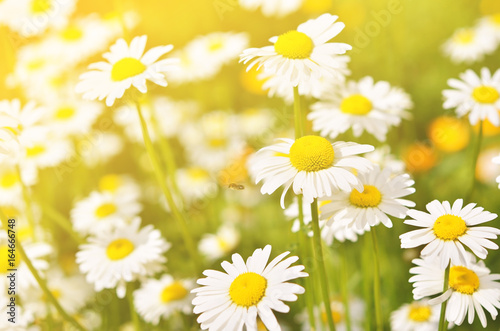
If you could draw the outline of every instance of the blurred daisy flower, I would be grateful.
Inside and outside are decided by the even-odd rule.
[[[463,28],[459,29],[443,44],[442,48],[445,55],[451,58],[454,63],[471,63],[482,60],[486,54],[490,54],[495,50],[498,44],[495,35],[488,30],[480,27],[474,27],[472,28]]]
[[[446,116],[441,116],[434,119],[429,126],[428,131],[428,135],[434,146],[438,149],[445,152],[455,152],[463,149],[469,144],[470,138],[469,124],[462,119],[457,119],[456,117]]]
[[[440,305],[430,305],[427,300],[422,300],[420,301],[415,301],[410,304],[404,304],[399,308],[391,313],[390,321],[392,330],[405,331],[436,331],[439,327],[440,309]]]
[[[327,226],[337,222],[342,222],[348,227],[352,227],[359,231],[365,230],[367,225],[372,227],[381,223],[390,228],[394,225],[387,215],[401,219],[405,217],[409,207],[414,207],[416,203],[402,198],[415,192],[415,188],[411,187],[414,183],[407,174],[397,175],[393,175],[390,169],[386,168],[381,170],[378,166],[374,166],[371,170],[364,172],[359,172],[358,177],[364,189],[360,191],[356,188],[354,188],[348,192],[341,192],[334,194],[330,197],[331,202],[324,205],[321,210],[324,218],[328,220]]]
[[[47,286],[48,288],[59,302],[69,314],[73,314],[77,312],[86,305],[93,293],[91,286],[87,283],[82,275],[65,276],[61,270],[57,269],[52,269],[47,272],[50,274],[50,278],[47,278]],[[30,289],[30,295],[23,297],[23,302],[26,308],[32,312],[37,318],[45,318],[49,312],[48,308],[49,302],[44,292],[38,287],[34,287]]]
[[[500,165],[500,155],[499,155],[492,159],[492,160],[494,164]],[[499,185],[498,187],[500,188],[500,174],[496,179],[496,181]]]
[[[495,219],[498,215],[485,211],[480,207],[475,207],[476,203],[471,203],[463,207],[463,199],[458,199],[452,205],[447,201],[441,202],[434,200],[426,205],[427,213],[416,210],[410,210],[407,214],[414,219],[405,220],[404,223],[422,228],[405,233],[400,236],[402,248],[411,248],[426,244],[421,253],[422,257],[438,258],[442,270],[450,263],[455,264],[466,264],[466,253],[464,245],[468,247],[477,256],[483,260],[489,252],[485,249],[498,249],[498,245],[490,240],[495,239],[500,233],[499,229],[493,227],[475,226]]]
[[[7,206],[24,207],[22,191],[22,184],[23,184],[29,187],[35,184],[38,178],[36,173],[32,169],[21,168],[20,177],[15,166],[6,162],[0,164],[0,206]]]
[[[47,114],[44,120],[47,124],[47,126],[59,135],[71,135],[73,136],[88,133],[97,118],[102,113],[103,107],[101,103],[76,99],[70,100],[62,100],[60,99],[46,106]]]
[[[0,17],[7,26],[24,37],[28,37],[42,34],[48,27],[60,27],[66,25],[70,15],[74,12],[76,0],[55,1],[45,0],[5,0],[5,4],[1,8],[4,13]]]
[[[500,12],[495,14],[484,17],[479,21],[478,25],[480,29],[485,29],[486,33],[490,33],[496,37],[497,43],[500,42]]]
[[[299,259],[295,256],[282,260],[289,252],[282,253],[268,264],[272,246],[268,245],[262,249],[258,249],[248,258],[246,264],[239,254],[232,254],[232,264],[226,261],[222,262],[222,266],[227,273],[213,270],[206,270],[202,273],[208,277],[198,279],[197,284],[204,285],[191,291],[197,295],[192,301],[194,314],[201,314],[197,320],[201,325],[202,330],[229,330],[242,331],[244,324],[248,330],[257,330],[257,317],[258,315],[268,330],[282,330],[272,310],[282,313],[287,313],[291,309],[282,301],[297,301],[297,294],[305,293],[303,287],[287,281],[301,277],[307,277],[308,273],[302,272],[304,265],[290,266]]]
[[[133,217],[138,215],[142,209],[141,205],[137,200],[138,196],[135,194],[114,195],[108,192],[100,192],[94,191],[87,197],[77,202],[71,212],[71,219],[74,229],[83,235],[92,234],[96,234],[104,232],[108,232],[112,229],[127,225]]]
[[[265,16],[269,16],[282,17],[287,15],[296,11],[302,6],[303,0],[238,0],[240,6],[247,10],[255,10],[260,7],[262,12]]]
[[[365,130],[381,141],[385,141],[389,127],[399,125],[402,117],[409,117],[408,109],[412,107],[411,99],[402,89],[390,86],[389,82],[381,81],[375,83],[372,77],[366,77],[357,82],[351,81],[335,90],[336,94],[329,91],[322,96],[322,101],[312,105],[312,111],[307,118],[313,122],[313,131],[319,131],[322,136],[327,136],[334,138],[352,128],[355,137],[359,137]]]
[[[224,224],[219,228],[215,234],[204,234],[199,243],[198,247],[199,251],[210,259],[215,260],[224,256],[232,252],[240,242],[240,234],[234,226],[230,224]]]
[[[80,75],[80,81],[76,86],[76,93],[83,93],[83,98],[91,100],[97,99],[102,100],[106,97],[106,106],[112,106],[117,98],[121,98],[128,89],[133,86],[142,93],[147,93],[146,81],[148,80],[160,86],[167,86],[165,74],[168,71],[176,67],[177,59],[166,59],[158,60],[159,58],[173,49],[172,45],[154,47],[145,53],[144,52],[147,40],[147,35],[133,38],[129,46],[124,39],[119,39],[115,44],[110,47],[110,51],[103,55],[107,62],[102,61],[89,65],[90,71]]]
[[[141,218],[135,217],[130,224],[124,225],[109,232],[103,231],[88,239],[88,243],[80,246],[76,256],[76,260],[82,273],[86,274],[86,279],[89,283],[93,283],[96,291],[100,291],[106,288],[112,289],[116,287],[118,297],[123,298],[126,293],[126,283],[134,281],[141,277],[150,276],[162,269],[166,259],[163,254],[170,248],[170,244],[162,237],[159,230],[154,229],[152,225],[148,225],[140,229]]]
[[[140,288],[134,292],[134,305],[138,313],[145,321],[157,326],[161,318],[166,319],[175,313],[180,311],[185,314],[190,314],[192,309],[191,302],[194,297],[190,293],[194,286],[194,281],[190,280],[176,280],[171,275],[165,274],[159,280],[155,279],[149,279],[143,282]]]
[[[359,331],[363,330],[362,324],[366,313],[365,310],[365,306],[364,301],[356,297],[353,297],[348,299],[350,327],[347,327],[347,318],[343,302],[339,300],[334,300],[330,302],[331,312],[335,325],[335,329],[339,331],[347,331],[345,330]],[[325,325],[327,322],[327,315],[323,306],[319,307],[313,307],[315,319],[315,325]],[[307,313],[297,316],[299,320],[303,320],[301,330],[304,331],[309,331],[316,330],[316,327],[311,327]]]
[[[330,196],[338,190],[350,191],[354,187],[363,192],[363,186],[356,176],[350,170],[367,171],[372,165],[368,160],[355,155],[373,151],[373,147],[369,145],[364,145],[348,142],[339,142],[331,143],[321,136],[303,136],[296,140],[282,138],[280,143],[263,148],[257,153],[270,151],[274,153],[270,155],[265,155],[253,166],[257,174],[256,183],[263,181],[261,193],[266,194],[272,194],[278,187],[285,185],[281,198],[281,205],[284,209],[284,198],[289,188],[293,185],[293,191],[297,194],[303,194],[304,201],[312,203],[315,198]]]
[[[486,267],[483,261],[476,262],[472,254],[468,253],[464,264],[456,264],[452,263],[449,271],[448,284],[448,289],[443,293],[443,284],[445,277],[445,271],[440,265],[439,261],[430,256],[419,259],[414,259],[412,262],[417,265],[409,270],[413,275],[408,282],[413,283],[413,293],[416,300],[421,298],[440,294],[439,296],[429,300],[429,304],[434,305],[438,305],[447,300],[445,316],[446,320],[460,326],[468,314],[468,323],[473,324],[476,313],[484,329],[487,325],[487,321],[483,308],[487,310],[491,315],[494,320],[498,314],[498,310],[500,307],[500,284],[496,281],[500,279],[500,274],[490,274],[490,270]]]
[[[288,82],[293,86],[308,85],[312,79],[318,79],[322,76],[335,76],[339,75],[336,55],[342,54],[353,48],[349,45],[344,43],[326,43],[340,33],[344,27],[344,23],[336,22],[338,16],[324,14],[319,17],[308,21],[298,26],[297,30],[291,30],[279,36],[273,37],[269,40],[275,45],[261,48],[251,48],[243,51],[240,61],[246,64],[250,62],[247,69],[249,70],[255,65],[262,66],[267,75],[279,77]]]
[[[321,236],[327,245],[331,245],[335,239],[341,242],[348,240],[356,242],[358,238],[358,235],[362,235],[366,230],[369,231],[369,227],[359,230],[346,226],[345,222],[336,221],[331,224],[332,225],[326,226],[327,221],[324,218],[324,216],[321,210],[323,206],[331,202],[331,200],[323,200],[323,199],[318,202],[318,208],[319,224],[321,231]],[[291,231],[295,233],[300,231],[301,225],[299,219],[299,206],[297,197],[294,197],[293,203],[292,203],[284,210],[284,214],[287,218],[292,219],[293,223]],[[310,225],[312,221],[311,206],[308,202],[303,201],[302,211],[303,215],[303,222],[308,230],[307,234],[310,238],[314,235]]]
[[[111,173],[103,176],[99,178],[98,185],[99,191],[103,193],[109,193],[113,195],[120,196],[127,196],[131,199],[139,199],[141,194],[141,190],[139,186],[135,180],[130,176],[126,174],[119,174]]]
[[[124,146],[123,138],[117,134],[109,132],[97,131],[93,131],[89,134],[90,140],[82,140],[78,141],[78,147],[82,150],[81,155],[86,165],[90,167],[94,167],[100,164],[104,164],[117,155],[123,150]]]
[[[500,109],[500,70],[497,70],[492,76],[488,68],[482,68],[479,76],[473,71],[469,69],[460,75],[461,80],[453,79],[448,79],[448,85],[454,89],[442,91],[445,99],[443,106],[445,109],[456,108],[456,112],[459,117],[469,114],[469,122],[474,125],[481,120],[487,119],[495,126],[500,126],[500,117],[498,109]]]
[[[10,121],[4,122],[1,127],[10,128],[13,133],[19,135],[26,129],[42,125],[42,121],[46,113],[44,107],[37,106],[36,102],[30,101],[22,106],[19,99],[15,99],[11,100],[0,100],[0,114],[4,120],[7,116]]]

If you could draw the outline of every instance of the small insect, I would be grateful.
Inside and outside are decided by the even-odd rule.
[[[235,190],[243,190],[245,189],[244,185],[239,184],[235,183],[230,183],[228,186],[228,188]]]

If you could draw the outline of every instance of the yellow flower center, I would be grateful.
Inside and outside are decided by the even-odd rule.
[[[438,217],[435,222],[433,228],[435,234],[439,239],[447,241],[450,240],[455,240],[466,232],[467,226],[464,220],[460,217],[455,215],[450,215],[449,214]]]
[[[289,158],[293,166],[300,171],[313,172],[319,171],[330,167],[333,162],[335,153],[331,143],[323,137],[315,136],[305,136],[296,140],[290,148]]]
[[[121,59],[114,64],[111,71],[111,79],[114,81],[121,81],[128,78],[138,75],[142,73],[146,70],[146,66],[143,63],[136,59],[131,57],[126,57]]]
[[[500,13],[498,13],[493,15],[492,15],[490,19],[491,22],[495,25],[500,25]]]
[[[358,207],[362,208],[366,208],[375,207],[379,205],[382,199],[382,196],[379,190],[375,186],[371,185],[364,185],[364,189],[363,192],[359,192],[357,189],[353,189],[349,197],[350,203]]]
[[[95,210],[95,216],[98,218],[104,218],[116,212],[117,208],[115,204],[111,203],[105,203],[101,205]]]
[[[209,139],[208,143],[210,147],[217,148],[221,148],[227,145],[227,140],[223,138],[212,138],[214,139]]]
[[[341,323],[343,320],[343,314],[340,312],[336,310],[332,309],[331,313],[333,320],[335,324]],[[323,311],[321,314],[322,321],[326,324],[327,322],[327,316],[326,312]]]
[[[43,58],[37,58],[32,60],[31,60],[28,62],[27,62],[26,66],[29,71],[35,71],[40,69],[46,64],[46,60]]]
[[[470,29],[465,29],[456,33],[455,37],[454,38],[455,42],[456,42],[460,44],[467,44],[472,43],[475,35],[474,32]]]
[[[417,322],[423,322],[428,321],[431,316],[432,312],[432,311],[429,306],[425,305],[415,304],[411,304],[408,316],[410,320]]]
[[[0,179],[0,186],[3,188],[7,189],[12,187],[18,183],[19,183],[19,178],[17,174],[18,173],[12,172],[7,172],[9,173],[5,173]]]
[[[68,27],[61,32],[61,38],[67,41],[76,41],[80,39],[83,35],[83,31],[78,27],[73,25]]]
[[[210,52],[215,52],[223,48],[224,44],[222,38],[214,38],[209,41],[208,48]]]
[[[121,186],[122,182],[122,181],[119,175],[113,174],[109,174],[104,176],[99,180],[98,186],[101,191],[114,192]]]
[[[192,167],[194,168],[189,168],[187,172],[189,177],[190,178],[195,181],[204,181],[209,176],[207,171],[205,169],[196,167]]]
[[[161,301],[164,303],[170,303],[168,302],[179,300],[185,298],[188,293],[187,289],[185,288],[181,282],[177,281],[176,281],[171,284],[165,287],[161,293]]]
[[[109,244],[106,250],[106,253],[109,259],[114,261],[123,259],[133,252],[135,248],[133,243],[129,240],[124,238],[120,238],[115,240]]]
[[[267,280],[262,276],[256,273],[252,272],[248,272],[241,274],[234,279],[230,286],[229,293],[231,299],[235,304],[239,306],[248,307],[256,305],[264,297],[267,286]]]
[[[480,103],[493,103],[497,101],[500,95],[496,88],[495,88],[491,86],[482,85],[475,88],[474,89],[472,95],[475,101],[479,102]]]
[[[10,265],[11,261],[9,261],[10,257],[8,256],[13,252],[9,252],[9,248],[7,245],[3,245],[1,246],[0,247],[0,273],[7,273],[8,268],[9,269],[17,269],[19,265],[20,261],[20,257],[18,252],[16,251],[14,252],[15,256],[14,263],[13,265]]]
[[[29,157],[34,157],[39,156],[39,155],[44,153],[46,149],[44,146],[40,145],[36,145],[26,149],[26,156]]]
[[[454,290],[463,294],[472,295],[479,287],[480,283],[479,278],[476,273],[469,269],[465,267],[461,266],[454,266],[450,268],[449,277],[449,286]]]
[[[61,120],[66,120],[71,118],[74,116],[76,112],[74,108],[69,106],[65,106],[58,109],[55,114],[55,118]]]
[[[369,113],[372,109],[372,104],[370,100],[364,96],[360,94],[355,94],[347,97],[342,100],[340,107],[341,111],[344,113],[355,115],[365,115]]]
[[[304,33],[293,30],[280,35],[274,45],[274,48],[276,52],[284,57],[292,59],[304,59],[308,58],[311,54],[314,47],[312,39]]]
[[[31,12],[34,14],[41,14],[49,10],[52,6],[52,0],[33,0],[31,3]]]

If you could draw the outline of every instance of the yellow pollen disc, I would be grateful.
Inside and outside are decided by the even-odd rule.
[[[469,269],[465,267],[461,266],[454,266],[450,268],[449,277],[449,286],[454,290],[463,294],[472,295],[479,287],[480,283],[479,278],[476,273]]]
[[[227,142],[227,140],[223,138],[212,138],[214,139],[209,139],[208,143],[209,145],[210,146],[214,148],[220,148],[226,146]]]
[[[410,320],[417,322],[423,322],[428,321],[432,313],[430,307],[426,305],[412,304],[410,308],[408,316]]]
[[[312,39],[304,33],[293,30],[280,35],[274,45],[274,48],[276,52],[284,57],[292,59],[304,59],[308,58],[311,54],[314,47]]]
[[[113,81],[121,81],[128,78],[138,75],[142,73],[146,70],[146,66],[143,63],[136,59],[131,57],[126,57],[121,59],[114,64],[111,71],[111,77]]]
[[[343,314],[340,312],[332,309],[331,313],[333,320],[335,324],[341,323],[343,320]],[[321,314],[322,321],[326,324],[327,322],[327,316],[326,312],[323,311]]]
[[[9,172],[9,173],[5,173],[0,179],[0,186],[3,188],[7,189],[12,187],[18,183],[19,183],[19,178],[16,172]]]
[[[246,272],[236,277],[231,284],[229,290],[229,294],[231,299],[236,305],[246,307],[257,305],[265,295],[265,291],[267,287],[267,280],[262,276],[256,273],[252,272]]]
[[[500,27],[500,13],[499,13],[492,15],[490,19],[490,21],[495,25],[499,25]]]
[[[500,96],[499,93],[496,88],[495,88],[491,86],[482,85],[477,87],[473,90],[472,96],[474,100],[480,103],[493,103],[497,101]]]
[[[116,260],[120,260],[126,257],[131,253],[133,252],[134,248],[135,248],[133,243],[129,240],[124,238],[120,238],[115,240],[109,244],[106,250],[106,253],[109,259],[114,261]]]
[[[450,240],[455,240],[466,232],[467,226],[464,220],[460,217],[455,215],[450,215],[449,214],[438,217],[435,222],[433,228],[435,234],[439,239],[447,241]]]
[[[349,198],[351,204],[361,208],[366,208],[375,207],[379,205],[382,199],[382,196],[379,190],[375,186],[369,185],[364,185],[364,190],[360,193],[358,190],[354,189],[352,191]]]
[[[181,282],[176,281],[171,284],[165,287],[161,293],[161,300],[163,303],[167,303],[173,301],[179,300],[185,298],[188,293],[187,289],[183,286]]]
[[[10,266],[10,261],[7,261],[10,259],[9,255],[13,252],[9,252],[9,248],[6,244],[1,246],[0,247],[0,273],[7,273],[8,268],[9,269],[17,269],[19,265],[20,261],[20,257],[18,252],[14,251],[15,257],[14,266]]]
[[[465,29],[456,33],[456,34],[454,37],[455,42],[459,43],[460,44],[468,44],[472,42],[475,36],[474,32],[470,29]]]
[[[72,118],[76,112],[74,108],[72,107],[66,106],[58,109],[55,114],[55,118],[61,120],[66,120]]]
[[[61,32],[61,36],[64,40],[69,41],[75,41],[81,39],[82,35],[83,37],[83,32],[79,27],[75,26],[70,26]]]
[[[46,149],[44,146],[40,145],[35,145],[35,146],[27,148],[26,151],[26,156],[30,157],[34,157],[39,156],[39,155],[44,153]]]
[[[98,218],[104,218],[116,212],[117,208],[113,203],[105,203],[101,205],[95,210],[95,216]]]
[[[298,171],[314,172],[329,168],[333,163],[335,153],[331,143],[323,137],[315,136],[305,136],[296,140],[293,144],[290,149],[289,157],[292,164]]]
[[[35,14],[41,14],[49,10],[52,6],[52,0],[33,0],[31,3],[31,12]]]
[[[209,176],[208,172],[204,169],[202,168],[194,167],[188,169],[188,175],[190,178],[191,179],[195,181],[202,181],[208,178]]]
[[[99,180],[98,186],[101,191],[115,192],[121,185],[122,181],[119,175],[113,174],[109,174],[104,176]]]
[[[340,107],[341,111],[344,113],[355,115],[365,115],[369,113],[372,109],[372,104],[370,100],[364,96],[360,94],[355,94],[347,97],[342,100]]]

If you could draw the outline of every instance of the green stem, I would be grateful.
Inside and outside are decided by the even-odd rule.
[[[77,234],[73,230],[70,221],[52,206],[48,204],[41,204],[43,212],[43,214],[56,223],[68,233],[75,240],[77,244],[82,244],[86,242]]]
[[[303,118],[301,110],[301,99],[298,90],[298,86],[297,86],[293,88],[294,94],[294,115],[295,135],[295,139],[297,139],[303,136],[304,135]]]
[[[312,220],[314,247],[315,258],[319,272],[320,283],[323,300],[329,328],[330,331],[335,331],[335,325],[333,319],[330,301],[328,283],[322,246],[321,232],[320,232],[318,212],[318,204],[317,199],[313,199],[315,200],[311,203],[311,210]]]
[[[21,171],[19,165],[16,165],[16,170],[19,181],[22,188],[23,200],[24,198],[26,214],[28,222],[32,230],[33,236],[33,238],[36,242],[37,236],[37,232],[35,228],[35,219],[32,207],[32,205],[29,192],[27,187],[24,183],[21,175]]]
[[[131,318],[134,326],[135,331],[140,331],[142,330],[141,325],[138,314],[136,312],[133,300],[133,284],[129,283],[127,287],[128,287],[127,292],[127,297],[129,305]]]
[[[345,322],[347,331],[352,331],[351,324],[350,311],[349,307],[348,288],[348,280],[347,259],[346,255],[347,253],[345,247],[345,243],[340,244],[341,256],[341,271],[342,293],[344,310]]]
[[[140,120],[145,146],[147,152],[149,156],[156,177],[165,198],[175,219],[183,237],[184,242],[189,252],[197,270],[201,270],[201,259],[189,231],[187,224],[187,219],[186,217],[177,206],[170,191],[167,186],[166,179],[161,167],[158,157],[154,149],[148,130],[147,126],[142,113],[140,103],[136,103],[138,113]]]
[[[439,331],[443,331],[447,330],[447,322],[445,318],[446,309],[447,305],[447,300],[441,304],[441,308],[439,324]],[[445,271],[444,275],[443,292],[443,293],[447,291],[448,290],[448,286],[449,276],[450,267],[449,264]]]
[[[376,323],[376,327],[377,331],[383,331],[383,316],[381,308],[380,280],[380,265],[378,247],[375,231],[375,227],[372,227],[370,232],[371,232],[373,248],[374,264],[374,299],[375,305]]]
[[[85,331],[85,329],[72,317],[64,310],[52,293],[47,286],[45,281],[39,274],[32,264],[29,258],[26,254],[24,249],[21,243],[17,240],[16,247],[20,254],[21,260],[25,262],[29,269],[32,274],[42,290],[49,301],[56,309],[61,316],[78,330]]]
[[[483,121],[480,121],[479,126],[479,131],[476,144],[473,153],[472,175],[472,181],[469,192],[468,193],[466,197],[466,202],[471,202],[471,198],[472,198],[476,185],[477,182],[476,177],[476,171],[477,163],[483,137]]]

